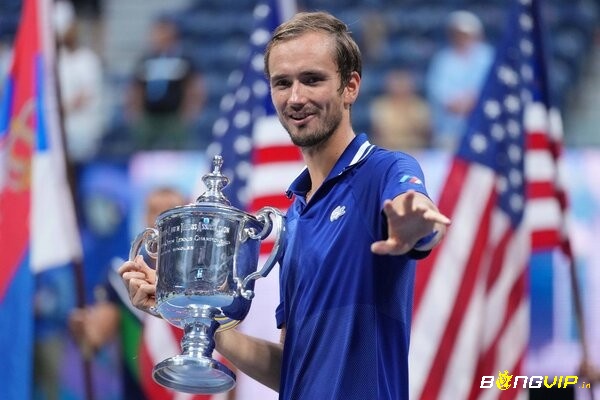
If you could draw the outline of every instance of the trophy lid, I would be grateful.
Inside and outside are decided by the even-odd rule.
[[[223,164],[223,158],[220,154],[213,157],[213,171],[204,175],[202,179],[207,188],[207,190],[197,198],[196,203],[205,202],[218,203],[229,206],[231,203],[222,192],[222,189],[229,183],[229,179],[221,173],[221,168]]]

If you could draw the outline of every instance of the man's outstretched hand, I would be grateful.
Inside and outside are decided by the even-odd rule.
[[[419,240],[428,237],[428,241],[417,249],[425,251],[430,249],[441,240],[451,222],[449,218],[441,214],[433,202],[423,194],[411,190],[391,200],[384,201],[383,210],[387,218],[388,232],[387,239],[375,242],[371,246],[372,253],[382,255],[402,255],[413,249]]]

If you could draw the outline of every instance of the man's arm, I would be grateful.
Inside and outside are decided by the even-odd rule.
[[[216,350],[233,364],[241,371],[252,378],[270,388],[278,392],[280,383],[281,368],[283,349],[283,342],[285,335],[285,326],[282,330],[280,343],[275,343],[249,336],[235,329],[219,332],[215,336]]]
[[[384,204],[384,212],[387,218],[388,228],[388,236],[386,240],[378,241],[372,244],[371,249],[374,253],[384,255],[399,255],[407,253],[414,248],[420,251],[427,251],[433,248],[444,236],[447,228],[451,221],[445,215],[441,214],[433,202],[427,196],[411,190],[396,197],[392,200],[386,200]]]

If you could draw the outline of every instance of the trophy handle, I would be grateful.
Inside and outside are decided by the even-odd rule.
[[[137,236],[132,243],[130,250],[129,256],[129,260],[133,261],[138,254],[139,254],[143,244],[145,252],[151,257],[156,260],[158,256],[158,243],[159,233],[157,229],[153,228],[147,228],[139,234]]]
[[[139,234],[138,234],[132,243],[129,254],[129,261],[133,261],[138,254],[143,246],[147,255],[153,259],[156,260],[158,256],[158,245],[159,233],[157,229],[153,228],[147,228]],[[157,310],[155,305],[145,311],[154,316],[161,317]]]
[[[261,233],[249,236],[254,239],[264,240],[271,232],[275,228],[275,242],[272,250],[267,260],[261,269],[248,275],[243,281],[239,288],[241,295],[250,301],[254,296],[254,291],[247,288],[248,283],[253,280],[266,277],[278,261],[281,255],[285,238],[284,216],[278,209],[271,207],[264,207],[257,212],[257,219],[265,224]]]

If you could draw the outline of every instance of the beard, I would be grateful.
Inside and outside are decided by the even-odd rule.
[[[318,124],[315,128],[311,129],[307,127],[298,127],[288,124],[281,117],[280,120],[281,123],[288,133],[293,144],[302,148],[316,148],[327,142],[340,125],[342,118],[342,112],[336,112],[326,117],[322,122],[318,121],[312,121],[312,123],[317,122]]]

